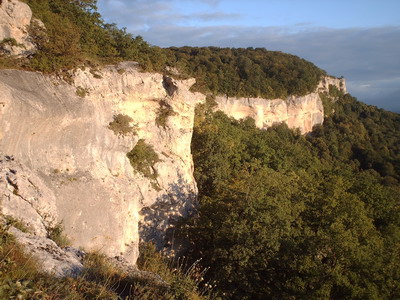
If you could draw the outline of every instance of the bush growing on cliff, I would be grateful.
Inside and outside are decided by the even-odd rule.
[[[159,106],[160,105],[156,113],[156,117],[155,122],[157,126],[162,127],[165,129],[166,127],[167,121],[170,116],[172,116],[176,115],[176,114],[171,106],[163,100],[159,102]]]
[[[108,128],[112,130],[116,135],[120,135],[124,136],[129,134],[136,135],[136,128],[137,126],[131,124],[133,121],[133,119],[127,115],[122,114],[118,114],[113,116],[113,121],[109,123],[109,124]]]
[[[55,242],[59,247],[66,247],[71,245],[71,241],[70,240],[64,232],[64,228],[62,224],[63,223],[58,223],[53,226],[48,228],[47,227],[48,237],[49,238]]]
[[[133,168],[140,173],[149,178],[154,180],[157,178],[157,174],[154,168],[154,164],[160,161],[160,160],[157,154],[154,150],[152,146],[148,144],[142,139],[140,139],[135,146],[127,155]]]

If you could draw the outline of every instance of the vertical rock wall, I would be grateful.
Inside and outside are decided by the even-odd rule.
[[[315,92],[302,96],[291,96],[286,99],[239,98],[227,97],[220,96],[215,99],[218,105],[216,109],[223,111],[228,115],[238,120],[249,117],[254,119],[258,128],[267,128],[275,124],[278,124],[283,122],[287,124],[289,128],[297,128],[304,134],[312,131],[313,125],[322,124],[324,119],[324,114],[322,102],[320,98],[319,93],[329,92],[329,86],[332,85],[336,87],[341,91],[347,93],[344,79],[340,79],[327,76],[322,79]]]
[[[35,73],[11,70],[0,70],[0,149],[4,154],[13,155],[36,174],[54,194],[58,220],[63,222],[67,235],[71,237],[74,245],[93,250],[99,250],[110,256],[122,255],[134,264],[138,255],[139,227],[140,221],[144,240],[155,239],[162,245],[163,234],[177,216],[184,215],[192,207],[197,191],[193,175],[193,164],[190,151],[195,106],[203,97],[188,90],[194,81],[172,81],[168,84],[176,87],[173,93],[167,92],[163,75],[137,72],[135,63],[125,63],[115,67],[109,67],[96,73],[90,70],[78,70],[74,75],[74,84],[70,85],[57,78]],[[160,160],[154,166],[154,171],[157,175],[155,180],[149,179],[133,169],[126,155],[135,146],[139,139],[144,139],[147,144],[152,145]],[[129,115],[137,127],[137,135],[117,136],[108,126],[114,115],[121,114]],[[161,127],[155,121],[161,105],[167,103],[174,112]],[[149,208],[141,213],[143,207]]]

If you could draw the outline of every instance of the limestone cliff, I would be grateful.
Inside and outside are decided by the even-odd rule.
[[[79,69],[68,74],[68,82],[54,75],[50,76],[39,73],[13,70],[0,70],[0,221],[3,216],[20,220],[32,230],[28,235],[14,228],[13,235],[44,261],[46,269],[59,275],[74,274],[82,268],[79,258],[79,253],[72,249],[59,249],[48,237],[48,229],[61,221],[73,245],[88,250],[98,250],[110,256],[121,256],[134,265],[138,256],[139,239],[155,241],[161,249],[165,245],[167,232],[177,219],[191,211],[195,205],[197,189],[193,174],[193,164],[190,148],[193,129],[195,106],[205,100],[205,95],[189,92],[194,80],[175,80],[160,74],[139,72],[136,62],[125,62],[115,66],[108,66],[101,69]],[[303,134],[311,131],[313,126],[323,122],[323,108],[319,93],[327,92],[331,84],[346,93],[344,80],[328,77],[322,80],[315,93],[300,97],[294,96],[284,99],[236,98],[216,97],[218,108],[236,119],[252,117],[259,128],[266,128],[276,123],[285,122],[292,128],[299,128]],[[27,32],[32,20],[32,13],[26,4],[16,0],[0,0],[0,42],[7,40],[0,47],[3,54],[26,55],[35,50]],[[159,158],[151,167],[151,176],[146,176],[132,165],[127,155],[142,140],[151,146]],[[119,115],[129,117],[132,132],[121,134],[110,129],[110,123]],[[13,38],[18,45],[7,44]],[[56,254],[50,257],[46,255],[46,251]],[[52,261],[68,261],[58,265]]]
[[[4,154],[11,155],[34,172],[46,188],[52,192],[48,200],[57,212],[42,210],[39,215],[51,214],[64,224],[66,234],[71,237],[74,246],[80,246],[86,249],[99,250],[111,256],[122,255],[134,264],[138,255],[139,225],[144,239],[156,238],[159,242],[175,216],[184,215],[193,204],[197,190],[193,175],[193,166],[190,151],[195,104],[202,100],[202,95],[188,92],[193,81],[167,81],[161,74],[138,73],[135,63],[124,63],[117,66],[109,67],[95,73],[88,70],[77,70],[73,76],[74,83],[70,85],[60,79],[35,73],[12,70],[0,70],[0,149]],[[126,155],[135,145],[139,139],[143,139],[154,148],[160,159],[153,167],[157,176],[155,181],[145,177],[133,169]],[[137,127],[137,135],[123,136],[117,135],[107,127],[115,115],[120,113],[130,116]],[[154,123],[161,105],[167,103],[174,112],[166,121],[165,128]],[[142,207],[149,207],[140,214]]]
[[[45,236],[45,227],[62,221],[66,233],[72,240],[73,245],[88,250],[99,250],[110,256],[122,256],[130,262],[135,264],[138,254],[139,235],[143,240],[153,240],[162,248],[168,230],[177,218],[188,213],[194,207],[197,191],[190,148],[193,129],[195,105],[205,100],[205,95],[189,92],[194,80],[179,81],[153,73],[140,73],[135,62],[127,62],[114,66],[109,66],[99,70],[81,69],[71,72],[70,84],[55,76],[46,76],[40,73],[11,70],[0,70],[0,150],[6,155],[12,155],[31,176],[19,171],[18,176],[5,167],[3,184],[2,203],[1,207],[2,213],[25,221],[34,231],[37,236]],[[253,117],[258,127],[267,127],[276,122],[286,122],[291,128],[299,128],[304,133],[310,131],[313,125],[323,123],[323,109],[318,93],[327,91],[330,85],[334,85],[345,91],[344,80],[325,78],[314,93],[301,97],[294,97],[284,100],[217,98],[218,108],[236,118]],[[133,168],[127,156],[141,138],[152,147],[160,159],[151,169],[155,176],[148,178]],[[124,135],[116,134],[109,125],[117,114],[130,116],[135,133]],[[165,106],[170,111],[162,123],[156,121]]]
[[[249,117],[254,119],[257,127],[262,128],[267,128],[275,124],[285,122],[289,128],[297,128],[304,134],[312,131],[313,125],[322,124],[324,119],[324,114],[322,102],[319,93],[329,92],[329,85],[337,87],[341,92],[347,93],[344,79],[339,79],[328,76],[322,79],[315,92],[302,96],[291,96],[286,99],[239,98],[233,98],[220,96],[216,98],[217,105],[216,109],[223,111],[228,115],[238,120]]]

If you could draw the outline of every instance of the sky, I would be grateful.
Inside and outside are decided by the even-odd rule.
[[[178,46],[258,47],[294,54],[309,60],[333,76],[345,76],[349,92],[363,102],[400,113],[400,0],[335,0],[331,1],[321,0],[98,0],[98,9],[107,23],[116,23],[120,28],[124,27],[135,36],[140,34],[150,44],[163,47]]]

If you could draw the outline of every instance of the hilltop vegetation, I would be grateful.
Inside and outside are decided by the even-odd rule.
[[[182,78],[194,77],[198,80],[194,88],[205,93],[220,94],[231,96],[262,97],[272,98],[283,97],[290,95],[304,95],[315,90],[321,76],[326,73],[313,64],[293,55],[272,51],[261,48],[254,49],[250,48],[244,49],[209,47],[198,48],[194,47],[170,48],[165,49],[150,45],[139,36],[135,37],[126,31],[126,28],[120,29],[114,24],[106,24],[97,11],[96,0],[78,0],[74,1],[54,0],[24,0],[31,8],[35,17],[43,21],[45,29],[36,24],[31,26],[30,33],[38,50],[30,59],[11,60],[6,58],[0,58],[0,64],[7,68],[13,64],[25,69],[52,73],[84,66],[95,68],[104,64],[110,64],[125,60],[131,60],[139,62],[144,71],[154,71],[164,73]]]
[[[251,48],[243,49],[208,47],[198,48],[184,47],[182,48],[169,48],[167,54],[169,58],[168,64],[178,66],[180,71],[189,76],[197,78],[196,89],[203,91],[230,96],[248,97],[283,98],[289,95],[304,95],[315,90],[324,72],[311,63],[292,55],[274,51],[268,51],[263,48]]]

